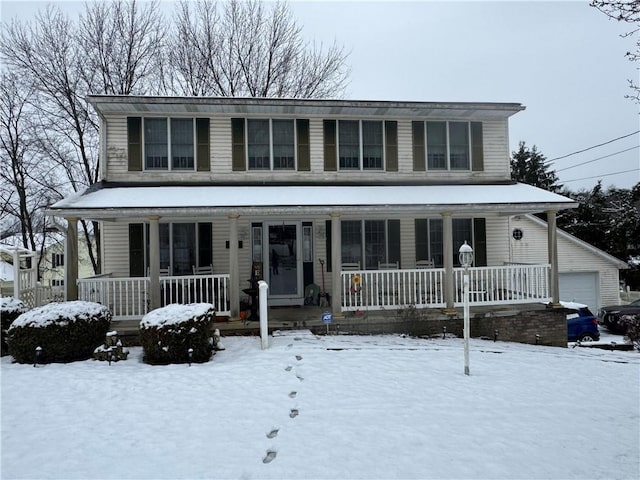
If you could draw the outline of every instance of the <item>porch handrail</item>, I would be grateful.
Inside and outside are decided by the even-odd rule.
[[[548,302],[551,298],[550,293],[549,275],[551,264],[511,264],[510,265],[483,267],[474,267],[468,269],[470,284],[470,305],[500,305],[507,304]],[[464,268],[454,268],[454,305],[460,307],[463,303],[463,284]]]
[[[390,309],[400,309],[410,305],[420,308],[440,308],[445,306],[444,290],[445,272],[444,268],[428,268],[423,269],[371,270],[346,270],[341,272],[342,311],[358,311]],[[496,305],[546,302],[550,301],[550,287],[549,282],[550,264],[526,265],[525,264],[469,268],[471,290],[470,305]],[[454,306],[459,307],[463,305],[463,268],[454,268]]]
[[[150,277],[123,277],[102,276],[90,278],[78,279],[78,287],[79,299],[100,303],[109,307],[113,320],[140,320],[150,309],[149,303]],[[213,303],[217,316],[230,316],[229,291],[230,276],[226,274],[216,274],[214,275],[193,275],[161,277],[160,282],[162,304],[177,303]]]
[[[445,303],[442,286],[443,284],[444,268],[431,268],[433,269],[351,270],[341,272],[342,311],[358,311],[392,309],[399,309],[412,304],[417,307],[443,307]]]

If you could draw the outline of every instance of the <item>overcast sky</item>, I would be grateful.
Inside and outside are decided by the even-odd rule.
[[[345,98],[359,100],[514,102],[525,104],[526,110],[512,117],[510,123],[510,150],[516,150],[521,140],[539,149],[549,160],[624,136],[640,130],[639,105],[624,96],[630,94],[628,78],[640,83],[638,67],[623,57],[633,46],[633,40],[619,36],[629,30],[628,26],[608,19],[605,15],[581,1],[552,2],[486,1],[463,2],[301,1],[290,2],[293,13],[308,39],[329,44],[335,42],[348,49],[351,75]],[[636,133],[621,140],[555,161],[553,165],[562,183],[572,190],[591,189],[600,178],[604,186],[631,187],[640,181],[640,134]],[[27,20],[44,2],[18,2],[2,0],[2,21],[18,15]],[[82,3],[61,0],[54,2],[68,11],[80,11]],[[169,13],[171,1],[163,1]]]

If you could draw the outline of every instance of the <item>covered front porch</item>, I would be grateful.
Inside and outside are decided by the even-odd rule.
[[[400,310],[410,306],[414,308],[446,308],[445,287],[445,268],[422,268],[420,269],[344,270],[340,272],[340,293],[332,297],[332,304],[337,301],[338,310],[334,309],[335,313],[389,310]],[[469,269],[470,283],[470,306],[482,306],[539,303],[551,302],[549,279],[551,269],[548,265],[508,265],[497,267],[478,267]],[[114,320],[139,320],[151,310],[151,277],[115,278],[107,274],[78,281],[78,299],[97,302],[109,306]],[[206,302],[214,305],[218,317],[231,317],[230,290],[230,275],[226,274],[211,275],[165,276],[159,278],[160,304]],[[463,268],[453,268],[454,286],[452,308],[461,307],[463,303]]]
[[[336,318],[352,313],[401,310],[406,308],[435,309],[451,315],[462,302],[462,269],[453,262],[457,255],[452,224],[457,217],[505,219],[509,215],[545,211],[548,222],[548,264],[524,265],[509,261],[507,256],[495,255],[486,266],[472,266],[469,270],[471,282],[471,306],[493,306],[550,302],[559,304],[557,253],[555,218],[557,210],[576,206],[570,199],[523,184],[494,185],[328,186],[184,186],[103,186],[79,196],[61,201],[49,209],[49,214],[63,217],[68,221],[66,294],[68,299],[92,300],[109,305],[115,321],[137,321],[149,311],[169,303],[208,302],[214,304],[218,317],[241,318],[243,296],[258,238],[267,239],[267,226],[278,223],[285,227],[295,223],[303,234],[299,236],[297,258],[299,273],[312,266],[311,281],[324,287],[324,262],[332,268],[326,273],[328,307]],[[342,222],[362,218],[401,218],[399,230],[405,233],[415,218],[436,217],[442,226],[442,263],[436,266],[419,262],[416,253],[408,254],[404,246],[402,261],[365,268],[344,262]],[[77,272],[77,223],[80,218],[96,220],[108,225],[128,225],[140,221],[147,242],[145,275],[129,276],[103,268],[104,274],[93,278],[78,280]],[[212,250],[224,239],[224,266],[203,274],[194,271],[190,274],[173,275],[161,271],[160,223],[169,221],[202,218],[225,223],[213,233],[224,231],[224,238],[214,238]],[[265,225],[265,237],[253,236],[254,225]],[[118,250],[132,250],[131,235],[128,244],[119,245]],[[306,259],[306,241],[316,246]],[[270,268],[267,253],[261,266]]]

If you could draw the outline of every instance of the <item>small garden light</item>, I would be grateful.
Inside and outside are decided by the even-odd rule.
[[[193,354],[193,348],[189,348],[188,350],[189,366],[191,366]]]
[[[32,366],[36,367],[36,366],[39,362],[42,350],[43,350],[42,347],[38,346],[37,346],[35,350],[34,365]]]
[[[111,363],[113,355],[113,351],[112,347],[109,347],[107,350],[107,356],[108,364],[111,365]]]

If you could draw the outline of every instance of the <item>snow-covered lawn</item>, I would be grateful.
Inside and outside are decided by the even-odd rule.
[[[415,339],[398,336],[339,336],[317,337],[301,330],[270,337],[270,349],[261,350],[259,337],[223,337],[225,349],[208,364],[151,366],[141,363],[141,348],[133,348],[128,360],[112,364],[93,361],[38,366],[12,364],[10,356],[2,358],[2,478],[111,479],[219,478],[226,479],[387,479],[392,478],[537,479],[637,479],[640,471],[640,354],[583,348],[555,348],[471,339],[471,376],[463,375],[463,341],[459,339]]]

